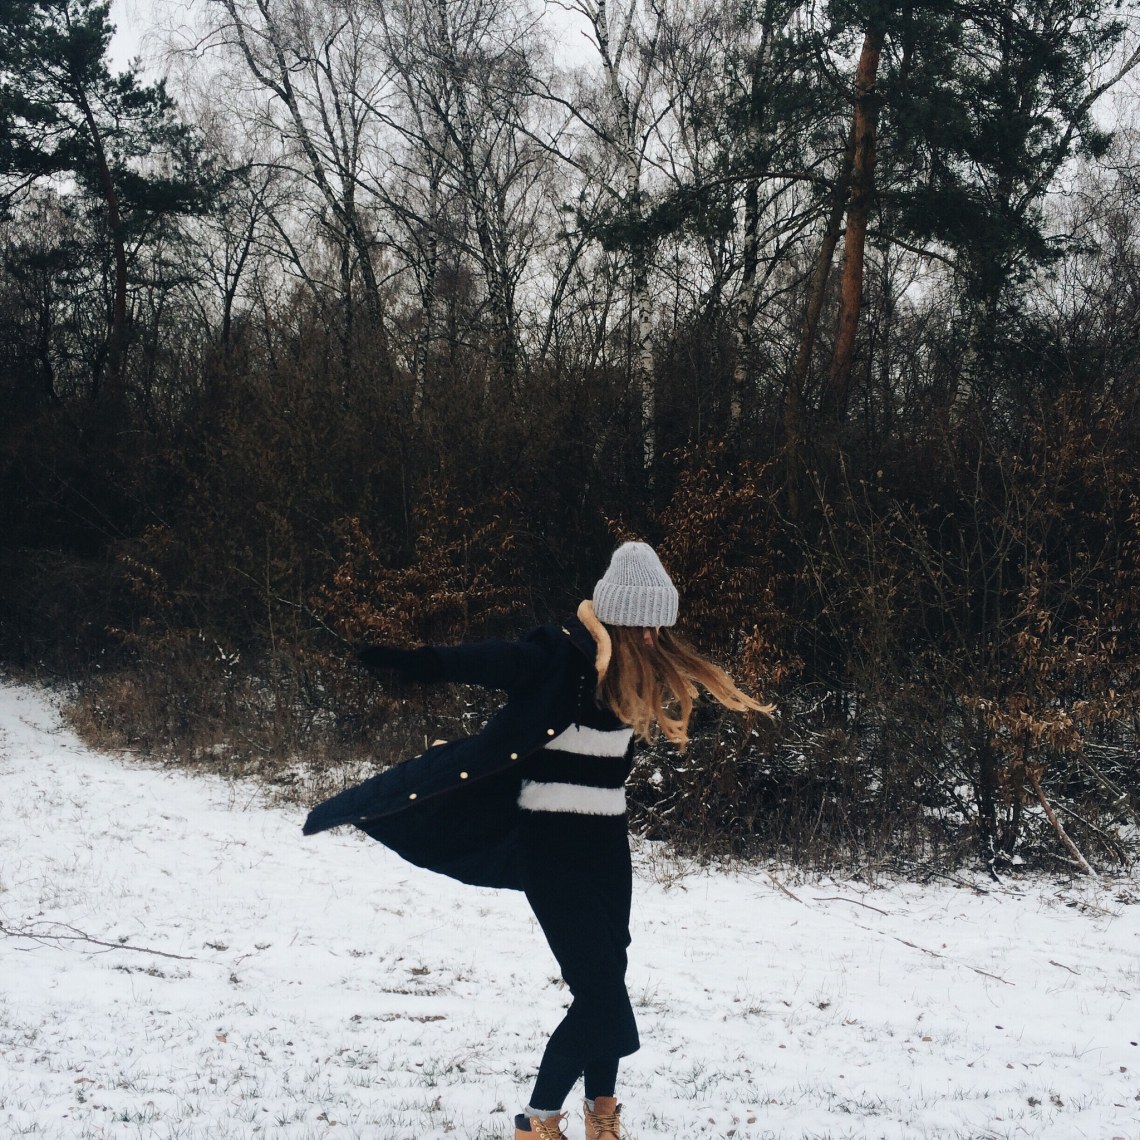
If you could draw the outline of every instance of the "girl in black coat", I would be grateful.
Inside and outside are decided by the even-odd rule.
[[[361,652],[362,661],[418,681],[461,681],[505,689],[509,701],[477,737],[436,747],[316,807],[304,826],[307,834],[350,821],[413,862],[469,882],[523,889],[574,999],[548,1041],[528,1106],[515,1119],[515,1140],[563,1140],[561,1104],[579,1078],[584,1078],[587,1140],[620,1140],[620,1107],[615,1099],[619,1059],[640,1047],[637,1029],[625,983],[632,881],[624,786],[630,771],[634,736],[648,740],[657,729],[683,749],[697,683],[732,710],[772,711],[742,693],[722,671],[669,633],[677,617],[678,593],[653,550],[642,542],[619,546],[593,595],[566,626],[541,627],[522,641],[401,650],[376,645]],[[677,716],[665,712],[667,698],[677,705]]]

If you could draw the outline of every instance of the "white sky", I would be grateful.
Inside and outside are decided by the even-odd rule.
[[[192,24],[195,9],[208,0],[112,0],[111,17],[117,29],[112,45],[112,64],[117,69],[125,68],[134,58],[142,58],[145,70],[158,74],[159,67],[146,68],[148,61],[157,59],[161,49],[162,23],[171,28],[181,23]],[[563,62],[592,60],[596,51],[585,18],[579,13],[570,11],[558,0],[533,0],[543,11],[542,18],[553,40],[552,47]],[[1131,126],[1136,122],[1140,98],[1140,78],[1134,73],[1098,104],[1095,117],[1101,126],[1111,129]]]
[[[111,18],[116,27],[116,33],[112,42],[112,62],[115,69],[122,69],[134,58],[144,54],[144,36],[155,24],[151,6],[146,0],[112,0]]]
[[[195,11],[205,0],[112,0],[111,17],[116,27],[116,34],[112,42],[112,63],[114,68],[123,70],[133,59],[141,57],[145,65],[159,54],[163,25],[174,26],[181,22],[193,24]],[[561,59],[574,58],[588,59],[594,50],[592,41],[586,38],[588,24],[581,14],[568,11],[558,3],[544,4],[542,18],[555,42]]]

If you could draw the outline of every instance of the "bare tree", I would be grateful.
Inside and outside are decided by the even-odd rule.
[[[570,121],[568,130],[555,132],[545,141],[585,182],[605,189],[596,197],[587,190],[579,199],[599,208],[599,215],[582,218],[588,228],[608,230],[615,244],[627,250],[627,372],[640,409],[643,464],[649,470],[656,456],[656,399],[653,371],[652,337],[654,309],[650,281],[653,257],[653,240],[647,229],[647,151],[664,110],[656,104],[658,41],[664,18],[663,6],[655,0],[642,5],[635,0],[575,0],[567,8],[586,17],[597,52],[598,76],[595,84],[582,75],[575,91],[565,94],[548,82],[535,81],[542,98],[560,107]]]
[[[320,7],[278,0],[210,0],[216,17],[215,40],[236,51],[254,82],[277,102],[265,112],[297,156],[297,169],[320,198],[325,229],[340,251],[340,272],[346,344],[352,342],[355,311],[353,282],[359,277],[364,305],[376,337],[382,370],[391,382],[393,369],[379,278],[374,260],[375,237],[370,220],[358,197],[366,152],[379,124],[379,112],[389,77],[375,51],[375,17],[353,0],[336,0]]]
[[[392,154],[410,182],[378,191],[400,219],[406,238],[418,252],[416,274],[424,310],[416,374],[421,375],[432,327],[440,240],[454,244],[474,260],[484,283],[496,365],[509,389],[515,386],[524,339],[519,323],[517,292],[537,227],[533,189],[541,174],[541,153],[521,128],[526,119],[532,57],[539,51],[531,25],[500,0],[403,0],[382,9],[383,50],[399,80],[399,112],[388,124],[401,141]]]

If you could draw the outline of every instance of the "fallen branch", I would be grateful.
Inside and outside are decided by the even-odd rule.
[[[1073,858],[1077,864],[1086,874],[1094,879],[1098,878],[1097,874],[1069,836],[1045,796],[1038,776],[1031,766],[1027,765],[1026,772],[1047,818],[1060,841]]]
[[[1080,976],[1080,972],[1055,960],[1050,959],[1048,963],[1065,970],[1075,975]]]
[[[1087,820],[1074,810],[1059,802],[1057,806],[1067,815],[1074,819],[1095,834],[1122,866],[1129,866],[1129,861],[1126,854],[1114,838],[1101,828]]]
[[[976,884],[963,879],[957,876],[935,870],[929,872],[934,876],[956,883],[958,885],[971,890],[978,894],[984,895],[988,895],[992,892],[980,887]]]
[[[903,938],[865,925],[853,919],[848,919],[855,925],[863,930],[881,937],[888,937],[910,948],[933,957],[948,961],[980,975],[1010,986],[1016,986],[1014,982],[948,955],[941,954]],[[793,900],[811,909],[810,905],[795,895],[776,878],[770,871],[766,871],[767,876],[779,890]],[[884,915],[888,913],[861,902],[861,904]],[[837,901],[858,901],[841,898]]]
[[[931,956],[945,960],[968,969],[978,974],[1011,986],[1016,984],[998,975],[994,974],[950,956],[941,954],[895,935],[889,935],[895,940],[904,945]]]
[[[792,900],[804,906],[803,900],[798,897],[792,892],[770,871],[765,872],[772,883],[785,895]]]
[[[39,931],[32,927],[20,929],[12,929],[0,923],[0,935],[31,940],[45,945],[52,941],[78,941],[114,950],[126,950],[150,954],[183,961],[197,961],[197,958],[140,946],[117,942],[109,942],[91,937],[78,929],[62,923],[36,925],[51,925],[69,933],[55,933],[47,931]]]
[[[839,896],[815,896],[816,901],[839,901],[852,903],[874,911],[889,918],[889,912],[887,912],[862,901],[863,900],[847,898]]]

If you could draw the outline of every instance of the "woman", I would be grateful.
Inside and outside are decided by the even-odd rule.
[[[521,641],[401,650],[377,645],[359,653],[363,663],[418,682],[453,681],[503,688],[509,700],[477,736],[437,746],[316,807],[305,824],[306,835],[351,822],[413,862],[470,883],[524,890],[574,999],[546,1046],[528,1106],[515,1119],[515,1140],[564,1140],[562,1104],[578,1079],[584,1077],[586,1140],[620,1140],[620,1109],[615,1096],[619,1059],[639,1049],[639,1038],[625,982],[632,882],[624,787],[631,768],[633,737],[649,740],[658,729],[683,750],[698,683],[730,710],[772,711],[739,691],[727,675],[671,634],[678,610],[678,593],[653,549],[641,542],[620,545],[592,596],[567,625],[540,627]]]

